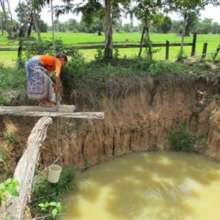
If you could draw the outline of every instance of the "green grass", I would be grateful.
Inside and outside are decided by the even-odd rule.
[[[14,98],[16,95],[17,94],[21,94],[21,91],[25,92],[25,75],[24,70],[19,70],[13,67],[9,67],[5,68],[2,66],[0,66],[0,105],[8,104],[11,100],[13,96]]]
[[[96,34],[92,33],[73,33],[67,32],[61,33],[56,33],[56,40],[62,40],[66,45],[89,43],[93,43],[104,42],[104,35],[100,36]],[[198,57],[200,57],[202,52],[203,43],[208,41],[208,58],[211,58],[211,54],[215,51],[217,47],[220,43],[220,35],[208,34],[207,35],[203,34],[204,35],[198,35],[197,42],[197,48],[196,52]],[[136,33],[114,33],[113,38],[113,42],[138,42],[140,38],[140,33],[134,32]],[[173,33],[165,34],[151,33],[151,39],[154,43],[158,43],[158,42],[162,43],[168,40],[171,42],[180,42],[180,36]],[[4,63],[6,65],[10,65],[15,62],[16,58],[16,52],[0,52],[0,63]],[[120,49],[119,51],[120,57],[132,57],[138,54],[138,49],[128,48],[130,49]],[[6,36],[2,37],[1,35],[0,40],[0,47],[17,47],[17,41],[7,40]],[[96,50],[81,50],[81,52],[87,61],[93,59],[96,53]],[[163,60],[165,55],[165,48],[156,48],[157,52],[154,55],[154,59],[159,60]],[[177,56],[179,51],[179,47],[172,47],[170,50],[170,60],[175,60]],[[51,40],[51,33],[42,33],[42,38],[45,40]],[[191,47],[185,47],[184,51],[187,56],[190,56]],[[192,37],[185,37],[185,42],[192,42]]]

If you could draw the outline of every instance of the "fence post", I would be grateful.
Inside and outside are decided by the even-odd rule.
[[[169,60],[169,54],[170,42],[168,41],[166,41],[165,55],[165,59],[168,60]]]
[[[192,48],[191,52],[191,56],[195,56],[196,50],[197,34],[198,33],[194,33],[193,35]]]
[[[220,51],[220,45],[219,45],[216,50],[215,54],[214,54],[213,59],[215,62],[215,60],[217,56]]]
[[[208,43],[207,42],[203,44],[203,49],[202,54],[201,61],[205,59],[207,52]]]

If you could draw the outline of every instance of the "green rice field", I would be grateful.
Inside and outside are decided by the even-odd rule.
[[[56,40],[62,40],[66,45],[83,44],[88,43],[88,44],[104,42],[104,35],[100,36],[96,34],[92,33],[79,33],[61,32],[56,34]],[[203,44],[208,41],[208,54],[207,58],[211,58],[212,55],[215,51],[217,47],[220,43],[220,35],[214,34],[204,34],[202,35],[197,35],[196,55],[198,58],[201,56]],[[113,38],[113,42],[120,42],[135,43],[139,42],[140,37],[140,33],[136,32],[134,33],[114,33]],[[177,34],[171,33],[167,34],[151,33],[151,39],[153,43],[165,43],[167,39],[171,43],[176,42],[180,42],[180,38]],[[16,60],[16,52],[10,52],[0,51],[0,63],[3,63],[5,65],[12,65]],[[134,48],[130,48],[126,49],[120,49],[119,52],[120,57],[134,57],[138,54],[138,49]],[[5,47],[17,47],[17,41],[10,41],[4,36],[0,36],[0,48]],[[154,48],[154,60],[164,60],[165,54],[165,48]],[[96,50],[81,50],[80,52],[82,53],[86,60],[90,60],[94,58],[94,57],[97,52]],[[175,60],[177,56],[179,51],[179,47],[170,47],[170,60]],[[45,40],[51,40],[51,33],[42,33],[42,38]],[[184,51],[187,56],[190,55],[191,47],[187,46]],[[192,42],[192,36],[185,38],[185,42]]]

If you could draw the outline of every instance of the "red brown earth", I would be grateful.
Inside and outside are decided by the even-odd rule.
[[[97,109],[86,104],[81,100],[74,99],[79,111],[95,111],[99,110],[105,112],[105,120],[60,119],[61,126],[57,145],[56,119],[48,131],[48,136],[42,149],[41,158],[41,165],[46,166],[53,162],[58,160],[64,164],[74,164],[80,168],[84,168],[118,156],[132,152],[156,150],[167,150],[169,147],[167,135],[170,130],[179,127],[182,123],[186,123],[192,131],[200,137],[195,144],[195,150],[203,154],[210,156],[214,158],[218,158],[220,146],[220,101],[218,81],[210,79],[202,78],[193,80],[174,76],[163,75],[158,77],[150,77],[138,78],[134,87],[126,89],[117,94],[115,89],[111,87],[112,93],[111,95],[107,89],[99,99],[99,105]],[[27,138],[37,119],[30,118],[2,117],[0,121],[0,143],[6,147],[11,157],[10,166],[14,167],[25,148]],[[12,132],[16,138],[16,143],[7,143],[3,135],[6,130]],[[110,84],[106,84],[108,89]]]

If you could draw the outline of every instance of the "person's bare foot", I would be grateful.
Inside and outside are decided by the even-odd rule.
[[[38,104],[43,107],[55,107],[56,105],[56,103],[48,101],[42,100],[44,101],[42,101]]]

